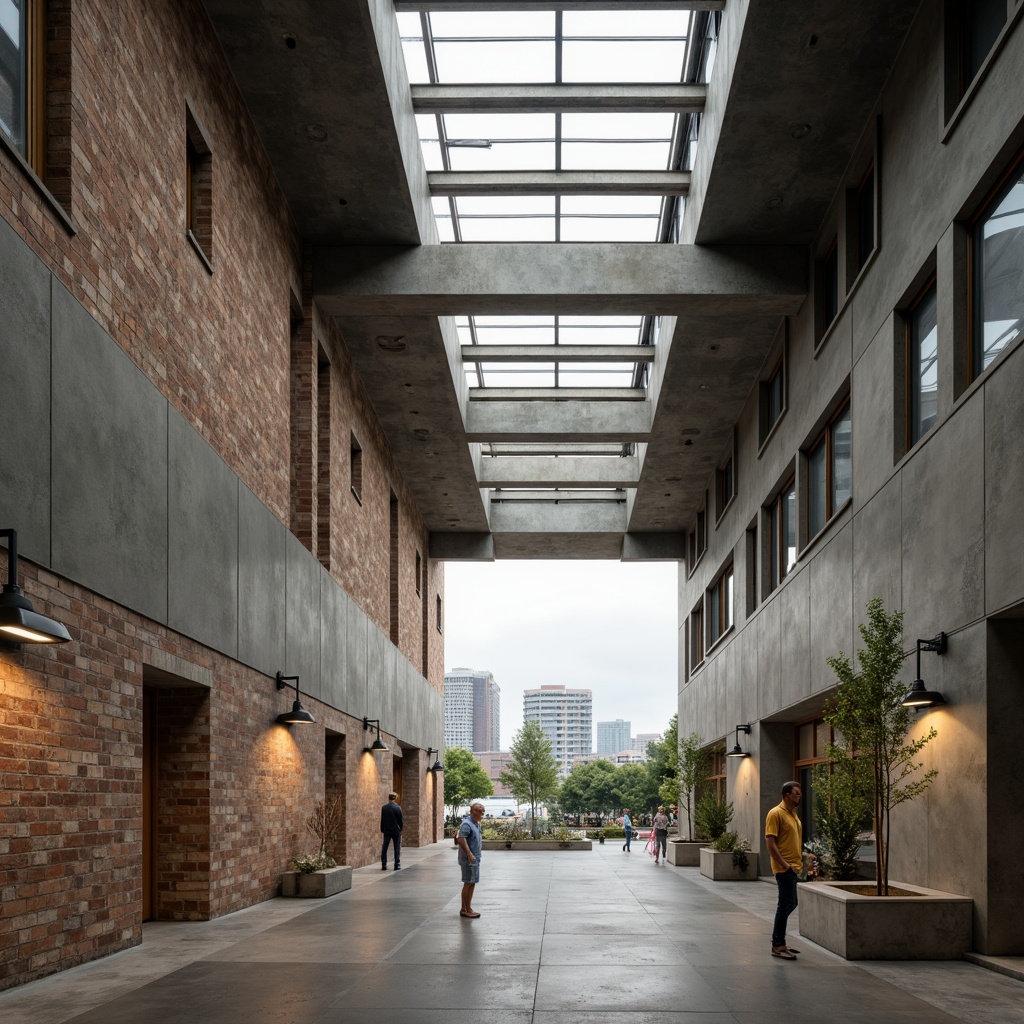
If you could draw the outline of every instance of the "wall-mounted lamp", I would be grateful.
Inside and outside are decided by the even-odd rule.
[[[285,676],[279,670],[276,674],[277,689],[281,690],[287,686],[290,681],[295,683],[295,699],[291,712],[281,714],[276,718],[277,723],[284,725],[303,724],[315,724],[316,720],[309,712],[304,709],[299,698],[299,675]]]
[[[388,747],[382,740],[380,734],[380,719],[370,719],[364,716],[363,721],[364,731],[375,725],[377,732],[376,738],[372,744],[366,749],[374,753],[388,751]]]
[[[735,735],[736,741],[733,749],[727,753],[727,756],[739,758],[750,756],[749,752],[743,751],[739,745],[738,736],[741,731],[748,735],[751,733],[751,724],[742,724],[735,727]]]
[[[901,702],[902,706],[915,708],[939,706],[947,703],[942,695],[937,691],[927,690],[921,677],[920,657],[922,650],[933,652],[939,655],[945,654],[947,647],[947,635],[941,631],[934,639],[917,639],[916,644],[916,677],[910,689]]]
[[[22,593],[18,584],[17,535],[15,529],[0,529],[0,537],[8,540],[8,580],[0,594],[0,640],[15,646],[25,643],[40,644],[65,643],[72,639],[66,627],[55,620],[35,612],[31,603]]]
[[[427,771],[438,773],[444,771],[444,766],[438,756],[435,760],[434,764],[428,767]],[[431,754],[440,754],[440,748],[436,748],[428,747],[427,753],[428,762]]]

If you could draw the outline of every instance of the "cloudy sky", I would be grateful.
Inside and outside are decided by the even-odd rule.
[[[522,721],[522,691],[550,683],[593,689],[596,742],[596,722],[621,718],[632,722],[632,732],[662,732],[677,707],[676,563],[500,561],[492,563],[447,563],[445,567],[445,668],[465,667],[490,670],[501,689],[501,747],[506,751]]]

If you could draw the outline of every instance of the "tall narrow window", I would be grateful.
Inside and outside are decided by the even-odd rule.
[[[908,448],[916,444],[932,427],[936,421],[938,388],[937,373],[937,291],[934,277],[910,311],[907,320],[907,371]]]
[[[442,599],[440,595],[436,595],[436,624],[438,633],[443,633],[442,622]]]
[[[1007,17],[1007,0],[959,0],[959,18],[960,96],[964,94],[985,61],[1002,29]]]
[[[796,564],[796,500],[795,479],[791,478],[768,508],[768,521],[770,536],[770,590],[775,589],[789,573]]]
[[[821,263],[819,272],[821,293],[820,305],[821,309],[821,327],[818,338],[826,333],[838,314],[839,308],[839,277],[838,240],[834,238]]]
[[[704,614],[703,603],[701,600],[693,609],[690,616],[690,660],[691,670],[701,664],[704,659]]]
[[[321,348],[319,352],[317,380],[317,413],[316,436],[317,440],[316,459],[317,484],[316,488],[317,506],[316,522],[318,559],[325,568],[331,569],[331,504],[332,488],[331,471],[332,467],[331,448],[331,366]]]
[[[814,537],[851,495],[851,429],[849,400],[847,400],[823,431],[807,453],[808,475],[807,491],[808,537]]]
[[[746,616],[749,617],[757,607],[759,602],[759,575],[758,529],[756,521],[746,530]]]
[[[396,495],[392,491],[390,495],[389,510],[389,576],[390,640],[397,646],[399,642],[399,503]]]
[[[716,522],[720,519],[731,502],[735,494],[735,463],[734,452],[731,448],[729,453],[716,472]]]
[[[186,235],[210,268],[213,257],[213,166],[212,151],[206,136],[192,111],[186,108]]]
[[[734,576],[731,562],[724,571],[712,585],[708,592],[708,612],[709,628],[708,632],[709,646],[714,644],[733,626],[734,618],[733,587]]]
[[[781,355],[778,361],[770,373],[767,379],[762,381],[760,387],[760,443],[764,443],[775,424],[781,416],[785,408],[785,392],[784,359]]]
[[[45,67],[46,33],[44,0],[0,0],[0,130],[37,174],[42,178],[45,170]]]
[[[706,517],[706,504],[707,496],[705,493],[705,506],[698,512],[693,526],[688,535],[688,557],[689,561],[688,568],[691,573],[702,556],[706,548],[707,540]]]
[[[354,434],[350,434],[350,488],[353,495],[361,505],[361,500],[363,479],[362,466],[362,449]]]
[[[874,165],[867,170],[856,191],[855,198],[856,261],[857,273],[864,267],[875,248],[875,180]]]
[[[1024,277],[1024,232],[1020,229],[1024,214],[1024,155],[1021,156],[1000,188],[975,221],[972,234],[972,254],[974,274],[974,303],[971,340],[973,376],[978,377],[1024,329],[1024,289],[1020,286]]]

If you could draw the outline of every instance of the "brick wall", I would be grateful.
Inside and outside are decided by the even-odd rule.
[[[52,100],[72,158],[51,183],[77,230],[70,231],[20,164],[0,147],[0,213],[235,472],[325,565],[378,626],[388,633],[388,502],[391,488],[400,499],[400,649],[418,668],[423,662],[412,550],[427,551],[427,534],[334,323],[323,319],[311,304],[311,265],[260,144],[199,0],[154,0],[143,7],[125,0],[51,0],[50,11],[60,23],[61,68],[70,61],[71,101]],[[212,152],[212,274],[185,237],[186,111],[194,115]],[[329,552],[318,552],[317,495],[317,353],[322,348],[331,362],[331,501]],[[364,449],[363,505],[350,496],[349,486],[349,431],[354,431]],[[440,692],[443,685],[443,650],[428,651],[429,679]],[[440,586],[441,566],[431,568]],[[302,319],[293,339],[294,315]],[[436,628],[429,637],[440,648]]]

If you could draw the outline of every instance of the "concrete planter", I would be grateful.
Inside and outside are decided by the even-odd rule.
[[[958,959],[972,947],[972,920],[973,902],[970,898],[899,882],[889,884],[920,895],[911,897],[887,896],[864,896],[847,891],[850,886],[864,883],[814,882],[798,886],[800,934],[849,960],[873,959],[886,960],[927,960]]]
[[[543,840],[524,840],[511,842],[511,849],[518,852],[529,851],[592,850],[592,840],[576,840],[565,843]],[[484,840],[482,846],[484,850],[508,850],[505,840]]]
[[[669,863],[678,866],[700,866],[700,851],[706,844],[701,841],[693,840],[670,840],[667,844],[667,859]]]
[[[757,873],[758,857],[755,851],[747,851],[748,865],[746,872],[733,865],[733,852],[721,852],[713,850],[708,847],[703,847],[699,849],[700,867],[700,873],[713,880],[756,881],[758,877]]]
[[[324,898],[352,888],[352,868],[348,866],[336,866],[336,867],[307,873],[287,872],[282,875],[282,896],[293,897]]]

